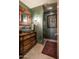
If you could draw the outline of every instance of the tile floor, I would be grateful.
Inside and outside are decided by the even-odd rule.
[[[44,47],[44,45],[37,43],[29,52],[25,55],[23,59],[56,59],[54,58],[53,58],[47,55],[41,53]]]

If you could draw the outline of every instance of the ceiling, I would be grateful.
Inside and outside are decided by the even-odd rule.
[[[32,8],[46,4],[56,3],[58,1],[56,0],[19,0],[22,2],[30,8]]]

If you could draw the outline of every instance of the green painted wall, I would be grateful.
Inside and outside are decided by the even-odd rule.
[[[40,5],[39,7],[36,7],[32,9],[32,14],[33,12],[32,17],[33,15],[32,19],[33,17],[32,21],[35,25],[35,30],[37,33],[37,40],[39,43],[43,43],[43,39],[44,41],[43,36],[43,9]]]

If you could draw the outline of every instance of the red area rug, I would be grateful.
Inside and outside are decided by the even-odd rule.
[[[55,58],[57,59],[57,44],[58,43],[54,42],[47,41],[43,50],[42,53]]]

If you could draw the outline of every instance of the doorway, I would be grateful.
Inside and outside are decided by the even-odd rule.
[[[43,6],[44,10],[44,14],[43,17],[44,15],[43,24],[43,37],[46,39],[57,40],[57,4],[55,3],[53,4],[47,4]]]

